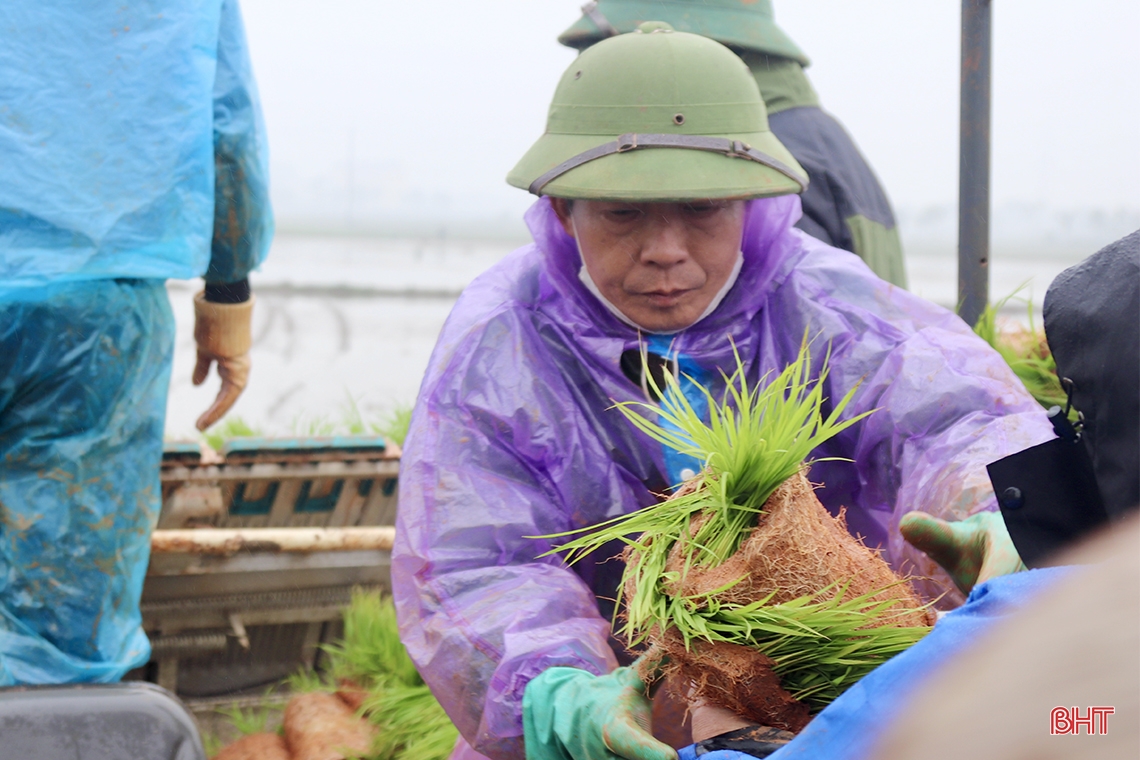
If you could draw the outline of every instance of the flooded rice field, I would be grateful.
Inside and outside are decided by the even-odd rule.
[[[254,316],[253,368],[249,387],[232,412],[258,431],[272,434],[317,433],[358,419],[379,420],[393,408],[412,404],[436,338],[459,292],[468,282],[518,245],[517,241],[490,242],[449,239],[407,239],[280,234],[266,263],[251,279],[258,301]],[[216,377],[196,389],[189,380],[194,361],[191,295],[201,282],[170,281],[169,288],[178,331],[167,418],[168,437],[192,437],[194,420],[209,404],[218,387]],[[1049,283],[1060,271],[1092,253],[1094,249],[997,249],[993,252],[991,295],[1006,296],[1024,284],[1038,309]],[[909,247],[906,251],[911,290],[943,306],[952,306],[956,297],[956,258],[952,247]],[[1027,319],[1024,302],[1009,305],[1005,312],[1012,318]]]

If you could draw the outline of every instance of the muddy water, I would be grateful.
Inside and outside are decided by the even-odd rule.
[[[458,293],[468,282],[517,246],[518,242],[330,237],[279,235],[263,270],[252,277],[258,300],[254,320],[253,370],[250,385],[233,413],[267,433],[313,432],[356,416],[355,406],[365,420],[380,418],[388,409],[413,402],[435,340]],[[197,389],[188,381],[194,362],[191,297],[193,282],[171,282],[169,288],[178,331],[167,423],[167,436],[192,436],[194,419],[206,408],[217,386],[216,379]],[[1001,297],[1028,281],[1038,307],[1049,282],[1058,272],[1092,252],[1081,249],[1045,250],[995,250],[991,292]],[[956,298],[956,261],[952,248],[908,248],[908,268],[913,292],[950,307]],[[1026,308],[1021,304],[1006,309],[1012,316],[1024,318]]]

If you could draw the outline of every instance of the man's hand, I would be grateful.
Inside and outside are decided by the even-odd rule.
[[[676,760],[677,754],[673,749],[655,739],[650,732],[650,704],[645,695],[645,686],[633,667],[621,668],[600,677],[576,668],[556,667],[544,671],[527,685],[523,701],[523,716],[526,758],[532,760]]]
[[[1017,552],[1000,513],[994,512],[980,512],[964,520],[952,523],[921,512],[909,512],[900,520],[900,530],[905,540],[928,555],[948,573],[960,590],[967,594],[977,584],[996,577],[1022,571],[1026,569]]]
[[[254,297],[242,303],[214,303],[205,300],[204,291],[194,296],[195,318],[195,338],[197,345],[197,360],[192,376],[193,385],[201,385],[208,376],[211,364],[215,362],[222,384],[214,403],[197,419],[196,428],[204,431],[229,411],[247,385],[250,370],[251,320]]]

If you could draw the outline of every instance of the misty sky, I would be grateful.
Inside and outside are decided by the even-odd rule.
[[[400,219],[516,220],[532,199],[505,183],[505,174],[542,130],[553,87],[575,53],[556,44],[555,36],[577,18],[582,0],[419,0],[242,0],[248,35],[269,129],[275,206],[283,226],[310,220],[363,225]],[[995,0],[993,199],[996,205],[1021,202],[1060,209],[1140,210],[1140,4],[1135,0]],[[949,0],[775,0],[777,20],[814,61],[808,72],[825,106],[845,124],[876,169],[895,205],[903,210],[952,205],[957,198],[957,140],[960,1]]]

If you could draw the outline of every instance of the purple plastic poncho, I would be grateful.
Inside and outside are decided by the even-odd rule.
[[[605,562],[619,547],[569,568],[557,555],[539,559],[552,542],[531,537],[588,526],[653,503],[669,479],[662,447],[636,431],[612,405],[617,401],[645,399],[618,366],[622,352],[638,347],[638,333],[611,315],[577,278],[581,262],[574,240],[563,231],[547,199],[540,199],[525,217],[536,242],[514,252],[473,282],[460,297],[439,337],[418,399],[403,456],[392,580],[403,640],[425,680],[471,747],[492,758],[524,758],[520,701],[527,681],[550,666],[574,666],[600,675],[618,665],[607,638],[621,562]],[[984,465],[1053,436],[1045,415],[1001,359],[952,313],[880,280],[857,257],[820,242],[791,227],[801,214],[798,196],[750,201],[742,243],[744,263],[738,280],[712,315],[672,337],[671,348],[715,382],[716,369],[734,370],[733,343],[748,367],[750,383],[794,360],[805,332],[814,337],[816,363],[831,345],[831,367],[825,394],[834,400],[863,381],[846,414],[880,409],[814,453],[853,460],[816,463],[810,472],[821,500],[833,513],[845,505],[849,529],[883,551],[896,570],[946,579],[927,558],[903,543],[896,526],[901,515],[916,509],[953,520],[996,506]],[[953,588],[945,579],[921,588],[929,597]],[[479,757],[461,740],[454,756]]]

